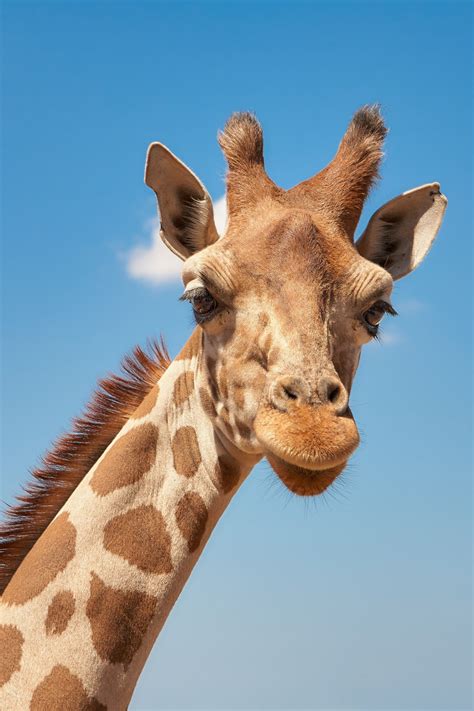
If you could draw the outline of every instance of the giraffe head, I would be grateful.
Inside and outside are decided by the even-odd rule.
[[[199,179],[163,145],[154,142],[149,148],[145,181],[157,193],[163,242],[183,261],[184,299],[191,303],[198,326],[203,331],[201,367],[208,386],[201,391],[206,412],[215,420],[215,427],[243,452],[264,455],[290,491],[303,495],[320,494],[341,472],[360,441],[348,399],[363,345],[375,337],[384,314],[396,314],[391,304],[392,283],[415,269],[428,252],[440,226],[447,201],[436,183],[410,190],[386,204],[374,214],[361,238],[354,243],[354,234],[366,197],[378,173],[386,130],[377,107],[364,107],[355,114],[331,163],[313,177],[288,190],[281,189],[265,174],[262,129],[252,114],[234,114],[218,138],[228,164],[227,187],[228,225],[220,239],[215,226],[211,199]]]

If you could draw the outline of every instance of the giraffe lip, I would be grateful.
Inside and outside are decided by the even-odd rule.
[[[285,486],[293,493],[300,496],[316,496],[322,494],[335,480],[342,472],[347,464],[347,460],[338,465],[317,470],[310,469],[293,464],[271,453],[267,453],[266,457],[275,472]]]
[[[331,457],[315,455],[311,458],[299,452],[295,452],[283,445],[278,447],[265,447],[265,454],[266,458],[275,457],[289,465],[294,466],[309,473],[314,474],[332,469],[341,465],[345,465],[353,449],[345,449],[339,454]]]

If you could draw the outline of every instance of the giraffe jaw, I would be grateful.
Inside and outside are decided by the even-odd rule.
[[[290,463],[272,454],[267,453],[266,457],[275,472],[286,487],[293,493],[300,496],[316,496],[322,494],[335,480],[343,471],[347,463],[347,460],[336,466],[325,469],[321,469],[315,470],[301,467]]]

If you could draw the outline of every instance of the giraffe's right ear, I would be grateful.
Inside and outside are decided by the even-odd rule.
[[[156,193],[161,221],[161,238],[168,248],[183,260],[216,241],[219,237],[215,225],[211,198],[203,185],[190,169],[178,159],[161,143],[152,143],[148,150],[145,171],[145,183]]]

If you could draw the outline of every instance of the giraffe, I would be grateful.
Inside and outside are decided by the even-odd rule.
[[[228,164],[227,183],[228,227],[221,238],[215,229],[211,198],[200,180],[160,142],[149,146],[144,181],[157,195],[163,241],[183,262],[184,301],[190,302],[197,328],[173,362],[163,346],[153,345],[151,355],[139,349],[124,362],[124,374],[103,380],[88,410],[47,456],[15,508],[10,509],[2,529],[2,597],[0,617],[0,708],[4,710],[126,710],[147,656],[221,514],[255,464],[265,456],[282,483],[297,496],[320,495],[342,472],[360,440],[348,400],[363,345],[376,337],[384,314],[396,314],[390,300],[393,282],[414,270],[427,254],[439,229],[447,202],[435,182],[401,194],[376,211],[357,243],[353,237],[367,193],[377,177],[386,130],[378,106],[365,106],[354,114],[332,162],[313,177],[286,191],[277,186],[264,171],[262,127],[251,113],[233,114],[218,138]]]

